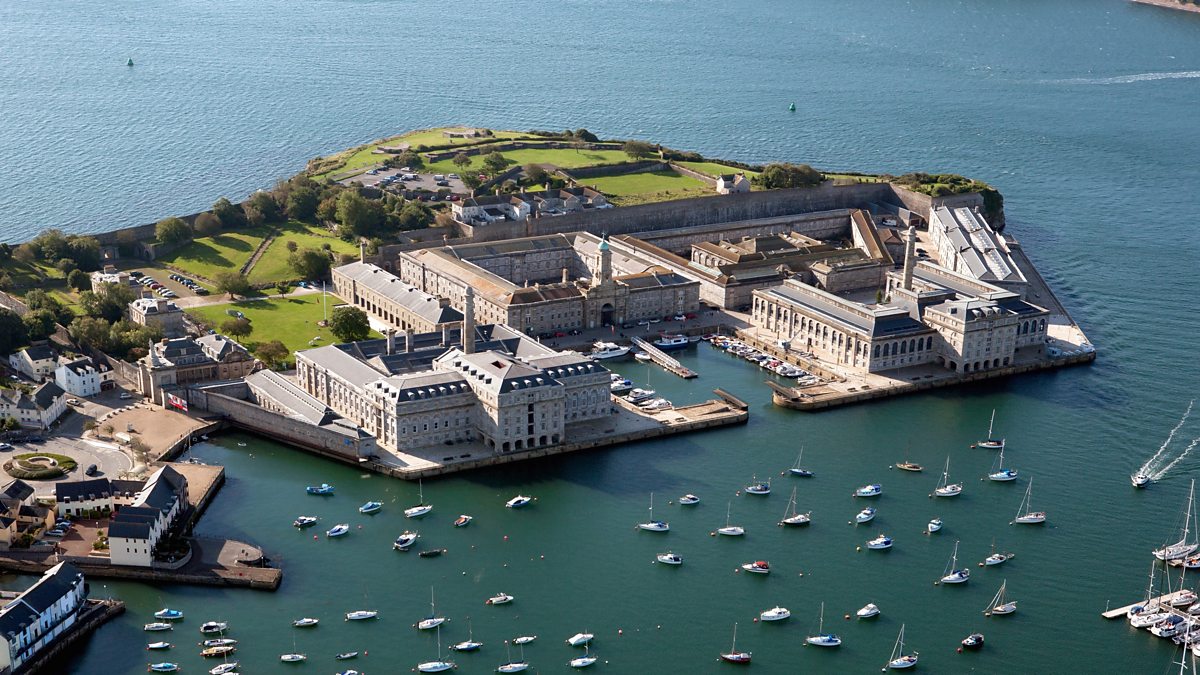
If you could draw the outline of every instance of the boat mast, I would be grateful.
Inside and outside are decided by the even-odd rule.
[[[991,417],[991,421],[989,423],[989,428],[988,433],[987,440],[992,440],[993,436],[994,419],[995,415],[995,409],[993,409]]]

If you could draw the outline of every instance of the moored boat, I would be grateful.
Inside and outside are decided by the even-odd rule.
[[[144,631],[152,632],[173,630],[172,624],[164,622],[153,622],[151,623],[144,624]]]
[[[813,477],[814,473],[810,470],[801,466],[804,447],[803,446],[800,450],[794,465],[788,470],[791,475],[801,477]]]
[[[432,511],[433,505],[425,503],[423,497],[423,482],[419,480],[419,503],[411,507],[405,509],[403,513],[406,518],[417,518],[426,515]]]
[[[151,672],[175,672],[179,671],[180,667],[178,664],[169,662],[159,662],[161,663],[148,664],[147,670]]]
[[[295,627],[312,627],[319,624],[319,619],[308,617],[293,620],[292,625]]]
[[[172,643],[167,642],[163,641],[149,643],[145,646],[147,650],[164,650],[169,649],[173,647]]]
[[[581,657],[577,657],[570,660],[567,664],[570,667],[579,669],[591,666],[597,661],[597,657],[590,655],[590,652],[585,645],[585,655]]]
[[[510,603],[514,600],[514,596],[502,592],[488,598],[485,602],[486,605],[497,605]]]
[[[796,508],[796,500],[797,488],[794,487],[789,500],[789,504],[785,511],[784,517],[779,521],[778,525],[783,526],[801,526],[810,524],[811,520],[811,512],[799,513]]]
[[[454,527],[464,527],[470,524],[474,517],[466,514],[461,514],[453,523]]]
[[[318,522],[318,518],[313,516],[302,516],[297,517],[293,524],[297,528],[305,528],[313,525]]]
[[[447,617],[439,617],[436,612],[434,592],[431,586],[431,605],[430,614],[425,618],[419,621],[416,625],[418,630],[428,630],[438,627],[447,621]],[[440,629],[439,634],[440,637]]]
[[[978,441],[971,447],[993,450],[1003,450],[1005,446],[1005,439],[1001,438],[997,438],[993,435],[993,431],[995,416],[995,410],[993,410],[986,439]]]
[[[855,517],[855,523],[861,524],[869,522],[875,518],[877,511],[874,507],[867,507],[860,511]]]
[[[513,639],[513,644],[521,645],[528,644],[533,642],[537,639],[537,635],[531,635],[529,636],[519,636]]]
[[[583,646],[589,644],[594,638],[594,634],[586,632],[581,632],[573,635],[565,640],[566,644],[573,647]]]
[[[326,536],[330,538],[334,538],[343,536],[349,533],[350,529],[349,524],[341,523],[343,524],[337,524],[326,532]]]
[[[873,603],[868,603],[868,604],[856,611],[856,616],[861,619],[871,618],[879,615],[880,611],[879,607]]]
[[[666,521],[659,520],[655,520],[653,516],[653,493],[651,493],[649,506],[650,520],[645,522],[638,523],[637,527],[642,530],[657,532],[664,532],[669,531],[670,527]]]
[[[306,492],[311,495],[328,496],[334,494],[335,490],[334,486],[326,483],[323,483],[318,486],[306,486]]]
[[[447,549],[443,548],[436,548],[418,552],[418,556],[424,558],[428,558],[437,557],[447,552]]]
[[[235,672],[239,668],[240,663],[235,661],[233,662],[227,662],[216,666],[207,671],[212,675],[227,675]]]
[[[692,344],[685,335],[677,334],[662,334],[660,337],[653,341],[652,345],[662,351],[671,351],[683,349]]]
[[[307,657],[306,654],[294,652],[280,655],[279,660],[285,663],[296,663],[306,661]]]
[[[907,461],[902,462],[895,463],[896,468],[904,471],[917,472],[923,471],[923,466],[917,463]]]
[[[508,500],[505,504],[506,508],[520,508],[529,505],[534,499],[532,496],[518,495]]]
[[[227,622],[210,621],[202,624],[199,630],[203,634],[214,634],[223,633],[228,627]]]
[[[871,484],[862,486],[856,489],[853,496],[858,497],[875,497],[881,495],[882,491],[882,486],[879,484]]]
[[[972,633],[961,641],[963,648],[975,650],[982,648],[985,640],[983,633]]]
[[[735,622],[733,632],[733,639],[730,650],[719,654],[719,658],[724,661],[731,663],[742,664],[747,664],[751,662],[752,656],[752,652],[738,651],[736,647],[737,624]]]
[[[154,612],[154,617],[163,621],[174,621],[181,620],[185,617],[182,611],[168,608],[164,608]]]
[[[880,535],[866,543],[867,548],[871,550],[882,550],[892,548],[894,541],[886,535],[880,533]]]
[[[918,652],[912,652],[909,654],[904,654],[904,644],[905,624],[902,624],[897,640],[887,663],[884,669],[907,669],[917,665],[919,658]]]
[[[1000,615],[1006,615],[1015,612],[1017,608],[1017,602],[1014,600],[1008,600],[1006,594],[1007,583],[1004,579],[998,591],[989,604],[988,608],[983,611],[985,616]]]
[[[1035,511],[1031,510],[1031,498],[1032,476],[1027,485],[1027,489],[1013,523],[1022,524],[1043,524],[1046,520],[1046,513],[1043,511]],[[1180,557],[1187,554],[1190,550],[1181,554]],[[1196,546],[1194,543],[1191,550],[1195,550]]]
[[[1003,467],[1004,457],[1004,451],[1002,447],[999,454],[997,470],[993,472],[989,472],[987,476],[989,480],[999,482],[1007,482],[1015,480],[1018,476],[1018,472],[1015,469]]]
[[[959,584],[969,581],[970,570],[965,568],[957,568],[957,553],[959,542],[956,540],[951,558],[948,563],[943,575],[940,579],[940,583],[951,584]]]
[[[823,618],[824,604],[822,601],[820,613],[818,632],[805,638],[805,642],[808,644],[821,647],[838,647],[842,642],[841,638],[837,635],[832,633],[825,633],[823,630]]]
[[[393,549],[404,551],[411,547],[419,537],[418,532],[405,530],[393,541]]]
[[[761,612],[759,616],[761,621],[768,622],[785,620],[791,616],[791,612],[786,608],[779,606],[774,606],[776,607]]]
[[[357,651],[353,651],[349,652],[346,652],[335,655],[335,660],[347,660],[356,658],[360,653]]]
[[[236,651],[238,647],[231,645],[224,645],[222,646],[216,646],[203,649],[200,654],[201,656],[206,658],[221,657],[225,656]]]
[[[933,518],[927,525],[927,532],[931,534],[936,532],[943,528],[943,523],[942,519],[938,518]]]
[[[203,647],[210,647],[219,646],[234,645],[238,643],[238,640],[230,638],[215,638],[213,639],[208,639],[204,640],[199,644]]]
[[[378,612],[374,610],[355,610],[345,614],[345,621],[357,621],[374,619],[378,617]]]
[[[756,475],[752,480],[751,484],[745,487],[745,492],[749,494],[764,496],[765,495],[769,495],[771,491],[770,481],[757,481]]]
[[[941,479],[933,494],[938,497],[951,497],[958,496],[963,490],[963,483],[949,483],[948,473],[949,461],[949,455],[946,461],[945,469]]]
[[[612,342],[602,341],[598,341],[593,344],[592,350],[587,354],[590,358],[600,360],[624,357],[629,354],[631,348],[622,346]]]
[[[741,569],[747,572],[757,574],[768,574],[770,571],[770,566],[768,562],[764,560],[757,560],[759,561],[748,562],[741,565]]]
[[[359,513],[364,515],[377,513],[381,510],[383,505],[382,502],[376,501],[368,501],[358,508]]]
[[[700,503],[700,498],[693,494],[686,494],[679,498],[680,505],[694,505]]]
[[[717,534],[725,536],[742,536],[745,532],[743,527],[730,524],[730,515],[731,501],[727,505],[727,517],[725,526],[721,527],[716,530]]]
[[[1160,560],[1170,561],[1186,557],[1196,551],[1200,544],[1194,536],[1189,542],[1191,522],[1194,512],[1194,486],[1196,482],[1192,479],[1188,500],[1185,510],[1185,519],[1180,539],[1175,543],[1153,551],[1154,556]]]
[[[683,561],[682,557],[671,552],[664,553],[656,554],[656,560],[661,563],[676,566],[681,565]]]

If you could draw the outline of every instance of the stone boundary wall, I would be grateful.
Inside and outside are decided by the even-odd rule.
[[[668,170],[673,168],[670,164],[657,160],[646,160],[648,161],[633,162],[568,169],[563,169],[562,173],[566,174],[573,180],[579,181],[584,179]]]
[[[493,152],[503,152],[526,149],[575,149],[575,144],[571,142],[548,139],[544,141],[537,141],[533,142],[521,140],[501,141],[494,144],[487,144],[458,148],[452,150],[427,152],[421,154],[430,162],[435,162],[451,159],[461,152],[469,156],[476,156]],[[621,150],[621,143],[586,143],[580,146],[581,149],[596,150]]]
[[[711,176],[672,162],[669,165],[671,169],[683,175],[702,181],[715,188],[718,179]],[[734,169],[734,167],[729,168]]]

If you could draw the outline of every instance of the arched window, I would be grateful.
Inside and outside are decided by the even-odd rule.
[[[909,351],[914,353],[917,349],[917,341],[914,339],[910,339],[909,344]]]
[[[933,347],[933,338],[934,337],[930,336],[926,338],[926,349],[932,349]]]
[[[873,357],[877,359],[880,355],[880,346],[878,345],[874,345],[873,350]]]
[[[1039,328],[1039,332],[1044,332],[1046,328],[1046,322],[1044,318],[1040,320]]]
[[[883,357],[888,357],[890,354],[890,344],[884,344],[883,347],[883,354],[882,352]]]

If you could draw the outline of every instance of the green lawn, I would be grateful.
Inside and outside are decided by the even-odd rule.
[[[239,340],[250,349],[256,344],[278,339],[293,352],[338,342],[329,330],[316,324],[324,317],[321,293],[316,293],[299,296],[262,298],[193,308],[186,310],[218,330],[221,323],[231,318],[225,311],[231,309],[241,311],[250,322],[254,330],[250,335]],[[342,301],[331,293],[325,298],[330,312]],[[372,332],[372,337],[380,337],[377,333]],[[319,336],[320,340],[312,341]]]
[[[410,132],[364,146],[348,156],[343,164],[332,170],[313,177],[318,180],[333,174],[370,166],[382,162],[388,155],[373,152],[379,147],[407,143],[414,148],[418,145],[429,145],[458,144],[467,145],[481,139],[450,139],[443,136],[442,132],[446,130],[462,130],[462,127],[450,127]],[[498,140],[529,137],[522,132],[493,130],[494,135],[491,139]]]
[[[630,161],[628,156],[621,150],[579,150],[567,148],[528,148],[520,150],[509,151],[501,153],[515,165],[538,164],[552,164],[566,169]],[[461,173],[460,168],[453,164],[451,158],[427,165],[426,171],[438,173]],[[479,171],[482,167],[483,158],[477,155],[466,171],[474,170]]]
[[[288,263],[289,253],[286,242],[295,241],[299,250],[320,249],[325,244],[329,244],[335,253],[357,254],[359,250],[357,244],[341,240],[324,228],[295,221],[290,221],[280,227],[280,233],[272,242],[251,270],[249,276],[251,283],[267,283],[285,280],[297,280],[297,276]]]
[[[662,193],[711,188],[700,180],[669,171],[648,172],[596,178],[580,179],[583,184],[591,186],[607,195],[614,196],[642,195],[650,193]]]
[[[249,259],[258,246],[270,232],[268,227],[250,228],[241,232],[233,232],[198,238],[185,246],[161,258],[162,263],[174,265],[191,275],[197,275],[212,279],[220,272],[229,270],[238,271]]]
[[[748,170],[713,162],[697,162],[681,161],[675,163],[681,166],[685,167],[712,177],[715,179],[720,175],[725,174],[744,172],[750,178],[757,176],[758,172]]]

